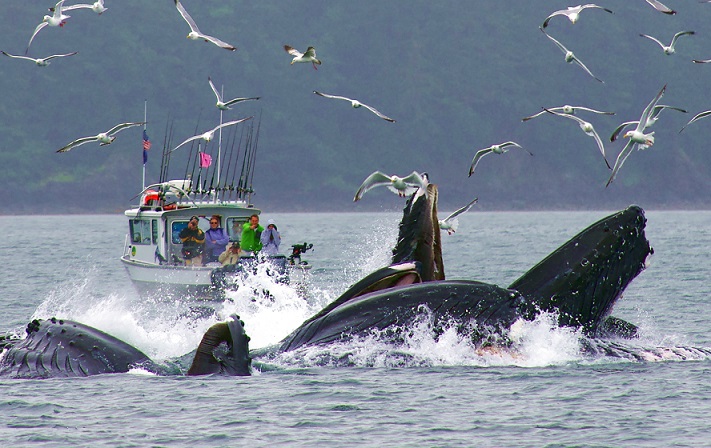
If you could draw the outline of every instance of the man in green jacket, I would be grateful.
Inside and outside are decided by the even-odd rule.
[[[249,221],[244,224],[241,236],[240,246],[245,255],[253,255],[261,249],[262,245],[260,240],[261,234],[264,229],[259,223],[259,216],[256,214],[252,214]]]

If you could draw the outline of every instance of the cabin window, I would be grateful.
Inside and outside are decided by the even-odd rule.
[[[171,240],[173,244],[180,244],[182,243],[180,239],[179,235],[182,230],[187,227],[189,221],[176,221],[172,222],[171,227]]]
[[[151,222],[152,228],[152,235],[151,233],[152,238],[152,242],[154,245],[158,244],[158,239],[159,231],[158,220],[154,218]]]
[[[131,240],[132,244],[150,244],[157,240],[157,229],[155,232],[156,237],[152,237],[154,232],[151,229],[151,221],[142,219],[133,219],[129,221]]]
[[[230,241],[234,242],[238,242],[241,238],[242,228],[243,224],[247,222],[244,218],[227,218],[227,225],[226,229],[228,233]]]

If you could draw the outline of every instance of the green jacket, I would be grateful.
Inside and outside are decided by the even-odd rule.
[[[264,229],[260,224],[255,231],[250,228],[250,222],[246,222],[243,226],[241,237],[240,244],[241,249],[245,251],[250,251],[257,252],[262,249],[262,245],[260,239],[261,233]]]

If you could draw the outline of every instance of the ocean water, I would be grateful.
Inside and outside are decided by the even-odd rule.
[[[589,357],[581,352],[576,331],[555,327],[545,316],[520,328],[520,343],[516,353],[480,353],[449,330],[435,340],[424,325],[412,327],[411,336],[396,351],[371,337],[324,349],[301,350],[269,360],[278,369],[259,372],[249,378],[159,376],[140,371],[73,379],[22,380],[0,379],[0,440],[3,446],[417,446],[710,446],[711,361],[704,356],[651,358],[647,361]],[[302,287],[275,285],[261,275],[210,309],[173,297],[140,298],[119,262],[127,227],[123,215],[79,216],[0,216],[4,229],[23,229],[0,241],[0,251],[6,261],[0,291],[0,330],[21,334],[30,318],[62,317],[90,324],[131,343],[158,361],[192,351],[208,327],[234,311],[242,316],[254,348],[275,343],[362,276],[387,264],[400,216],[397,212],[362,214],[264,214],[278,222],[284,251],[292,244],[310,242],[315,247],[303,256],[314,266]],[[634,343],[642,348],[711,347],[709,294],[711,231],[711,212],[648,211],[647,236],[655,250],[650,267],[634,280],[612,313],[640,326],[641,338]],[[443,235],[446,277],[474,279],[506,286],[565,241],[608,212],[472,212],[460,217],[460,228],[453,236]],[[270,297],[258,293],[267,287]]]

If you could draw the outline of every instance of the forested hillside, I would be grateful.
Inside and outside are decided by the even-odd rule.
[[[711,204],[711,118],[701,120],[678,132],[694,114],[711,108],[711,64],[693,64],[692,59],[711,59],[711,5],[679,0],[664,0],[679,13],[673,16],[658,13],[643,0],[611,0],[598,2],[615,13],[586,9],[574,25],[563,17],[553,17],[545,31],[569,47],[603,83],[596,81],[575,64],[565,64],[563,53],[538,29],[547,15],[572,3],[545,0],[431,1],[336,0],[283,2],[279,1],[183,0],[184,5],[204,32],[238,46],[235,53],[185,37],[190,30],[171,0],[106,0],[107,11],[100,16],[88,10],[72,10],[65,26],[41,29],[28,52],[33,58],[77,51],[75,56],[54,60],[46,67],[0,55],[0,167],[6,200],[1,213],[117,212],[126,208],[141,188],[141,129],[123,130],[112,145],[87,144],[60,155],[54,151],[76,138],[98,134],[121,122],[143,121],[144,101],[148,103],[148,132],[153,143],[148,162],[148,183],[158,180],[165,125],[172,124],[176,142],[218,125],[220,115],[207,80],[209,75],[227,98],[258,95],[261,100],[238,104],[224,114],[225,120],[262,116],[253,201],[258,208],[280,211],[352,211],[402,208],[402,201],[384,189],[369,192],[355,205],[352,197],[362,181],[375,170],[402,175],[425,170],[440,189],[440,209],[455,209],[478,195],[480,209],[613,209],[636,203],[646,208],[709,208]],[[523,123],[521,118],[546,108],[568,104],[615,112],[614,116],[578,113],[601,134],[611,165],[627,140],[608,141],[612,130],[623,121],[638,120],[643,109],[665,84],[666,92],[660,103],[686,109],[688,113],[664,110],[655,126],[655,146],[631,155],[610,187],[604,188],[610,174],[593,139],[585,135],[574,121],[548,114]],[[0,50],[23,55],[31,34],[53,1],[4,2]],[[472,177],[466,176],[475,150],[513,139],[535,155],[516,150],[483,158]],[[362,109],[352,109],[348,103],[315,96],[313,90],[360,99],[397,121],[391,124]],[[323,65],[292,64],[284,43],[303,51],[313,45]],[[697,34],[679,38],[674,55],[665,55],[659,46],[638,34],[650,34],[667,43],[681,30],[693,30]],[[182,178],[187,152],[176,150],[171,178]]]

